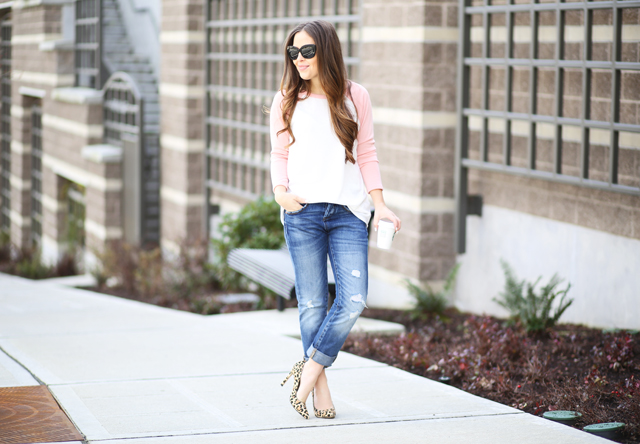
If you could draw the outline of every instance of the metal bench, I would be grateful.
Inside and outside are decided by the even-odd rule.
[[[295,273],[289,252],[286,248],[278,250],[255,249],[239,248],[231,251],[228,256],[227,263],[229,267],[253,281],[267,288],[277,294],[277,307],[279,311],[284,311],[284,299],[295,298]],[[328,273],[329,293],[335,298],[335,281],[330,264],[327,265]]]

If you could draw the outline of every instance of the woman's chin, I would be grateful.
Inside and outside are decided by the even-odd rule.
[[[308,81],[312,77],[312,73],[308,70],[303,70],[305,71],[298,71],[301,78]]]

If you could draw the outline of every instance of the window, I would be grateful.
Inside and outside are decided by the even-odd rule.
[[[73,247],[85,248],[85,231],[84,227],[85,221],[85,188],[78,184],[66,180],[62,188],[63,200],[66,206],[66,235],[68,244]]]
[[[102,88],[102,68],[101,47],[102,35],[101,26],[102,4],[102,0],[76,0],[75,51],[75,62],[76,86],[88,87],[98,89]]]

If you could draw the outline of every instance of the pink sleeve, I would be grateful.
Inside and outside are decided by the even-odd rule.
[[[288,155],[289,133],[285,131],[277,136],[278,131],[282,130],[285,126],[282,116],[282,111],[281,107],[283,96],[281,92],[277,92],[275,96],[270,111],[270,129],[271,151],[271,176],[273,191],[279,184],[288,189],[288,176],[287,171]]]
[[[376,189],[383,189],[381,177],[374,139],[372,113],[372,107],[369,95],[365,88],[358,84],[352,83],[351,94],[358,113],[359,126],[359,130],[357,138],[357,161],[368,193]]]

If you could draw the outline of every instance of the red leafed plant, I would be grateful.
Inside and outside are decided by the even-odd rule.
[[[405,312],[389,310],[366,310],[362,315],[403,323],[407,329],[406,334],[385,336],[350,335],[343,350],[389,364],[422,376],[437,380],[441,376],[449,376],[452,385],[477,395],[538,415],[550,410],[573,410],[582,413],[582,419],[574,425],[580,429],[585,425],[600,422],[622,422],[626,424],[621,443],[640,443],[640,363],[637,357],[640,352],[636,334],[624,331],[606,332],[577,325],[559,324],[540,332],[530,332],[520,323],[512,324],[494,317],[463,314],[450,309],[442,315],[429,318],[415,318]]]

